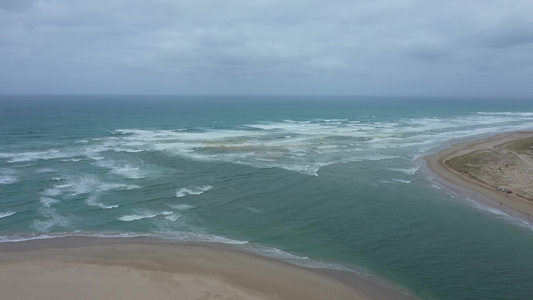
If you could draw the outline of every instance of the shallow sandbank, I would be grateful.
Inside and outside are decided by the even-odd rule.
[[[502,145],[516,140],[533,137],[533,131],[523,131],[521,132],[507,133],[496,135],[490,138],[456,144],[449,148],[445,149],[434,155],[425,158],[430,169],[439,176],[448,182],[465,188],[474,192],[466,193],[460,190],[456,189],[460,194],[471,199],[504,211],[510,209],[519,214],[514,214],[532,225],[533,217],[533,202],[515,194],[509,194],[498,191],[495,187],[489,185],[484,182],[468,176],[451,167],[446,161],[455,158],[469,154],[475,151],[491,151],[498,154]],[[506,170],[505,176],[520,176],[520,174],[511,170]],[[489,202],[485,201],[483,195],[493,200]]]
[[[334,276],[248,253],[202,245],[165,243],[150,241],[138,241],[110,239],[68,237],[62,238],[12,243],[0,243],[0,289],[4,299],[128,299],[132,300],[149,299],[415,299],[391,287],[384,286],[356,275],[342,276],[338,273]],[[73,242],[79,246],[72,247]]]

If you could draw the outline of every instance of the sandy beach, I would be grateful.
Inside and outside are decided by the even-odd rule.
[[[512,210],[519,217],[531,224],[533,216],[533,202],[531,198],[533,187],[533,162],[531,154],[525,152],[530,151],[529,146],[521,152],[513,151],[513,143],[533,137],[533,131],[524,131],[520,132],[508,133],[496,135],[491,138],[456,144],[452,147],[441,151],[437,154],[425,158],[430,169],[444,180],[455,185],[463,187],[474,192],[465,192],[456,188],[455,191],[471,199],[504,211]],[[514,193],[508,193],[497,190],[498,187],[509,189]],[[485,201],[484,196],[491,198],[490,202]]]
[[[350,276],[342,275],[331,276],[312,270],[292,265],[284,262],[234,250],[215,248],[210,246],[151,242],[119,242],[96,238],[67,237],[52,239],[0,244],[0,287],[3,299],[128,299],[132,300],[149,299],[415,299],[389,287],[383,286],[354,274]]]

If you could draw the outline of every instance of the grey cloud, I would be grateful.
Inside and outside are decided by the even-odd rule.
[[[4,10],[8,11],[19,12],[30,8],[33,2],[33,0],[0,0],[0,10]]]
[[[41,91],[44,85],[50,91],[60,93],[65,90],[83,93],[97,90],[128,93],[128,89],[146,93],[259,93],[272,90],[273,85],[288,93],[307,93],[306,88],[316,93],[380,94],[386,86],[399,94],[436,93],[446,92],[441,83],[458,84],[459,80],[468,81],[482,73],[495,73],[488,78],[497,81],[499,76],[527,75],[533,66],[530,56],[533,33],[527,11],[533,11],[533,4],[525,0],[518,0],[512,8],[504,1],[439,1],[405,0],[395,1],[303,0],[288,1],[276,0],[246,1],[242,0],[198,1],[174,0],[116,0],[74,1],[66,0],[0,1],[0,65],[0,91],[9,92]],[[479,87],[479,94],[486,92]]]
[[[490,47],[497,48],[502,48],[520,46],[533,43],[533,20],[520,20],[514,19],[503,22],[491,30],[481,34],[481,43]]]

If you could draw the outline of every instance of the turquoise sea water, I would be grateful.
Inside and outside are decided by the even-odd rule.
[[[255,252],[306,266],[364,270],[396,282],[425,299],[533,299],[533,227],[493,209],[477,205],[445,189],[420,169],[424,157],[450,145],[453,139],[463,140],[488,137],[496,133],[533,128],[533,101],[502,99],[436,99],[328,97],[291,97],[51,96],[1,96],[0,101],[0,240],[9,241],[67,235],[127,236],[148,235],[171,239],[232,243]]]

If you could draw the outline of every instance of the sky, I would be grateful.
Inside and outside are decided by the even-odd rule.
[[[406,96],[513,97],[533,97],[533,1],[529,0],[365,0],[96,0],[86,1],[64,0],[0,0],[0,94],[138,94],[351,95]]]

